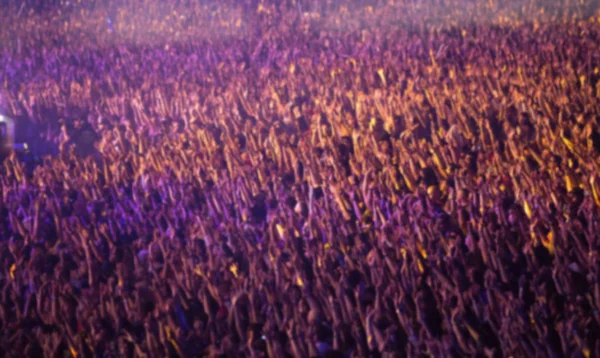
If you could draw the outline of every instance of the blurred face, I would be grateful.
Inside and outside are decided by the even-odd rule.
[[[509,212],[508,220],[511,225],[513,225],[517,224],[518,220],[518,216],[517,212],[513,209],[512,208]]]

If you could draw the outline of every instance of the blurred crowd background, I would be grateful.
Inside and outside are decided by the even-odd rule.
[[[241,1],[140,0],[124,1],[24,1],[0,0],[0,113],[14,119],[18,137],[29,142],[30,156],[7,155],[0,167],[0,356],[252,357],[467,357],[600,357],[600,215],[600,12],[596,1],[487,0]]]

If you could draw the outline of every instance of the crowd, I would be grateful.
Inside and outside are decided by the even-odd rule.
[[[1,164],[0,176],[0,356],[40,356],[387,357],[420,356],[449,357],[600,357],[600,24],[600,13],[587,1],[496,0],[354,1],[343,4],[333,1],[132,1],[94,1],[95,6],[36,10],[6,5],[7,23],[0,31],[0,104],[9,116],[31,120],[39,130],[40,140],[54,143],[60,149],[29,173],[13,153]],[[74,144],[83,127],[93,130],[96,151],[83,155]]]

